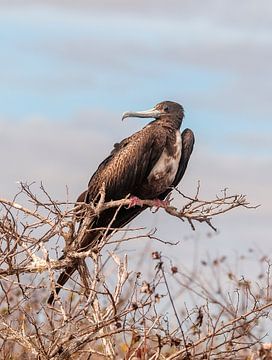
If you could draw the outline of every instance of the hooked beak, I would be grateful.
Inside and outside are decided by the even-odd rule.
[[[122,118],[123,121],[126,118],[130,117],[147,118],[156,118],[156,119],[160,117],[161,115],[160,111],[159,111],[154,108],[150,109],[145,111],[133,112],[128,111],[128,112],[123,113]]]

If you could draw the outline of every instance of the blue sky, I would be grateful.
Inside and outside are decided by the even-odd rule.
[[[50,119],[66,119],[83,108],[108,108],[119,113],[129,106],[146,106],[151,102],[147,99],[157,102],[165,95],[177,97],[178,93],[200,93],[208,89],[215,90],[226,81],[226,74],[216,70],[204,69],[187,64],[182,67],[175,61],[165,61],[164,57],[156,55],[162,51],[161,36],[170,35],[174,30],[171,24],[166,23],[162,30],[158,20],[154,19],[150,21],[137,17],[124,20],[120,14],[112,16],[101,14],[90,15],[80,14],[73,15],[68,12],[45,7],[31,10],[27,15],[21,10],[1,14],[4,19],[0,25],[5,52],[2,58],[3,82],[1,89],[1,111],[5,115],[19,119],[33,114],[46,116]],[[15,97],[18,106],[12,106]]]
[[[135,131],[146,123],[140,119],[120,123],[122,111],[146,109],[165,99],[178,101],[184,105],[186,113],[184,127],[192,128],[196,136],[196,146],[182,187],[186,193],[193,193],[198,180],[201,180],[203,197],[211,197],[227,186],[231,192],[246,193],[253,204],[263,204],[258,210],[234,212],[214,221],[221,232],[211,240],[204,237],[208,230],[204,225],[199,225],[196,233],[192,235],[190,227],[168,218],[162,213],[155,215],[148,214],[139,221],[156,226],[164,237],[179,238],[185,241],[182,251],[185,262],[195,249],[186,239],[191,236],[196,239],[202,255],[208,252],[215,254],[225,252],[230,254],[246,252],[249,247],[260,246],[266,253],[271,251],[271,234],[272,128],[271,94],[272,90],[272,28],[271,17],[272,7],[270,2],[245,1],[229,1],[200,3],[196,1],[173,1],[171,6],[162,1],[152,2],[152,6],[143,1],[131,2],[116,1],[114,7],[107,1],[104,6],[95,1],[89,3],[82,0],[75,3],[26,1],[23,6],[17,1],[0,5],[0,40],[1,44],[0,69],[0,149],[3,155],[2,165],[5,170],[1,177],[1,197],[12,197],[17,190],[16,180],[43,181],[56,198],[61,199],[69,186],[72,201],[86,186],[89,178],[99,163],[111,151],[112,144]],[[173,231],[169,234],[169,225]]]

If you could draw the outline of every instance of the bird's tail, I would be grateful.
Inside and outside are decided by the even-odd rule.
[[[61,289],[70,278],[75,271],[77,270],[77,266],[75,262],[74,264],[66,268],[65,269],[60,275],[55,285],[55,289],[51,292],[50,296],[47,301],[48,305],[52,305],[56,296],[60,291]],[[98,240],[101,236],[101,233],[88,233],[90,234],[86,234],[83,240],[83,247],[78,251],[83,251],[87,250],[93,246]],[[66,257],[63,255],[57,260],[62,260]]]
[[[107,236],[110,235],[113,229],[122,227],[129,223],[133,219],[144,210],[146,209],[146,206],[141,207],[137,206],[129,209],[122,208],[119,210],[118,215],[114,221],[111,225],[111,229],[107,231]],[[60,275],[56,283],[55,289],[52,292],[47,302],[51,305],[53,303],[56,296],[60,291],[63,286],[70,278],[77,268],[76,263],[65,269]],[[98,244],[103,236],[103,231],[93,231],[95,232],[90,232],[85,235],[81,243],[79,251],[86,251],[91,248]],[[107,227],[110,222],[115,215],[116,209],[112,208],[103,212],[100,216],[96,224],[97,228]],[[64,259],[66,257],[64,255],[58,260]]]
[[[57,281],[54,291],[52,291],[49,298],[48,299],[47,303],[51,306],[54,301],[56,296],[60,291],[63,286],[70,278],[74,272],[75,272],[76,268],[75,266],[69,266],[71,267],[67,267],[60,275]],[[59,258],[61,259],[65,258],[63,257]]]

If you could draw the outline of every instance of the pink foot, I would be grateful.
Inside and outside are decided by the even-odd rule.
[[[128,208],[130,208],[136,206],[141,206],[142,208],[143,204],[142,199],[141,201],[138,197],[134,196],[132,196],[128,199],[130,199],[130,205],[129,203]]]
[[[167,200],[154,199],[153,202],[154,203],[154,207],[160,208],[160,207],[164,208],[170,205],[170,201],[166,199]]]

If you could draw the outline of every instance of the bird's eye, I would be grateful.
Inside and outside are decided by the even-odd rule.
[[[165,111],[163,112],[168,112],[169,109],[167,105],[165,106],[164,106],[163,110]]]

